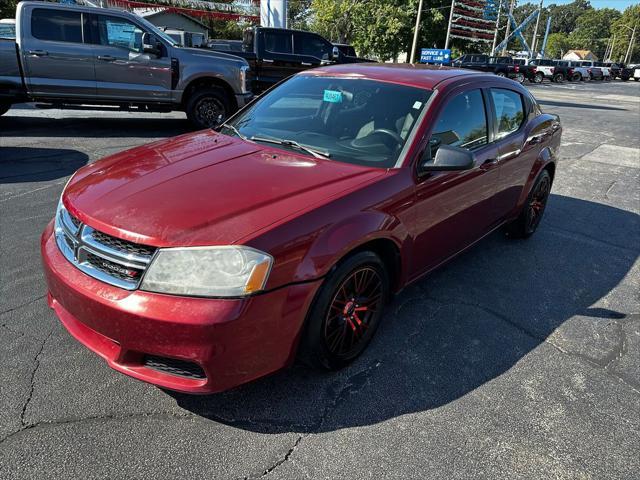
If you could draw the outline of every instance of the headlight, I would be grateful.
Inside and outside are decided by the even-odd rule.
[[[240,84],[242,89],[242,93],[249,93],[250,89],[249,90],[248,79],[248,72],[250,68],[248,65],[244,65],[240,67]]]
[[[149,291],[181,295],[217,297],[236,297],[245,296],[262,290],[265,285],[274,259],[269,255],[249,247],[241,246],[220,246],[218,247],[201,247],[160,249],[145,274],[140,289]]]

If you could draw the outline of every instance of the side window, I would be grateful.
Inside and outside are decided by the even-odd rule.
[[[502,89],[491,89],[491,97],[496,111],[497,131],[496,139],[500,139],[518,130],[524,121],[524,111],[523,100],[520,94],[510,90]]]
[[[264,35],[265,49],[270,52],[277,53],[283,53],[292,54],[292,37],[290,33],[282,32],[265,32]]]
[[[134,52],[139,53],[143,53],[143,44],[142,37],[144,32],[136,25],[124,19],[108,16],[98,15],[98,28],[99,44],[102,45],[122,48]]]
[[[487,131],[487,121],[484,103],[481,91],[477,89],[459,94],[448,102],[441,113],[432,133],[431,141],[432,155],[440,144],[451,145],[471,150],[488,143]]]
[[[82,33],[81,12],[62,11],[40,8],[33,10],[31,18],[31,31],[33,36],[38,39],[43,40],[63,42],[82,43],[83,41]]]
[[[294,53],[300,55],[306,55],[315,57],[322,60],[328,60],[332,49],[331,45],[321,38],[314,35],[303,34],[297,32],[294,36]]]

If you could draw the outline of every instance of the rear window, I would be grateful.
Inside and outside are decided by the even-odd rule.
[[[32,13],[31,22],[31,32],[34,37],[41,40],[52,41],[78,43],[82,43],[82,33],[81,16],[80,12],[63,11],[59,11],[51,9],[34,9]]]

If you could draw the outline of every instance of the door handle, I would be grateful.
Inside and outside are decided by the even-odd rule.
[[[96,59],[103,61],[111,62],[116,60],[116,58],[110,55],[100,55],[96,57],[98,58]]]
[[[499,159],[497,158],[492,158],[485,160],[480,166],[481,169],[486,170],[490,169],[497,165],[499,163]]]
[[[36,57],[43,56],[47,56],[48,54],[48,52],[44,50],[29,50],[28,53],[31,56],[38,56]]]
[[[274,60],[270,59],[263,59],[262,61],[265,63],[274,63]]]

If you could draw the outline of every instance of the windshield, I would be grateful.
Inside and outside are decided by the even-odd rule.
[[[258,143],[276,143],[283,148],[292,149],[304,154],[317,155],[338,161],[362,165],[386,168],[394,166],[411,131],[431,94],[429,90],[377,81],[353,78],[317,77],[304,75],[294,77],[267,94],[221,128],[221,132],[231,135],[238,135]]]
[[[174,47],[178,47],[180,46],[175,40],[152,24],[143,18],[138,16],[137,20],[150,30],[151,33],[162,39]]]

